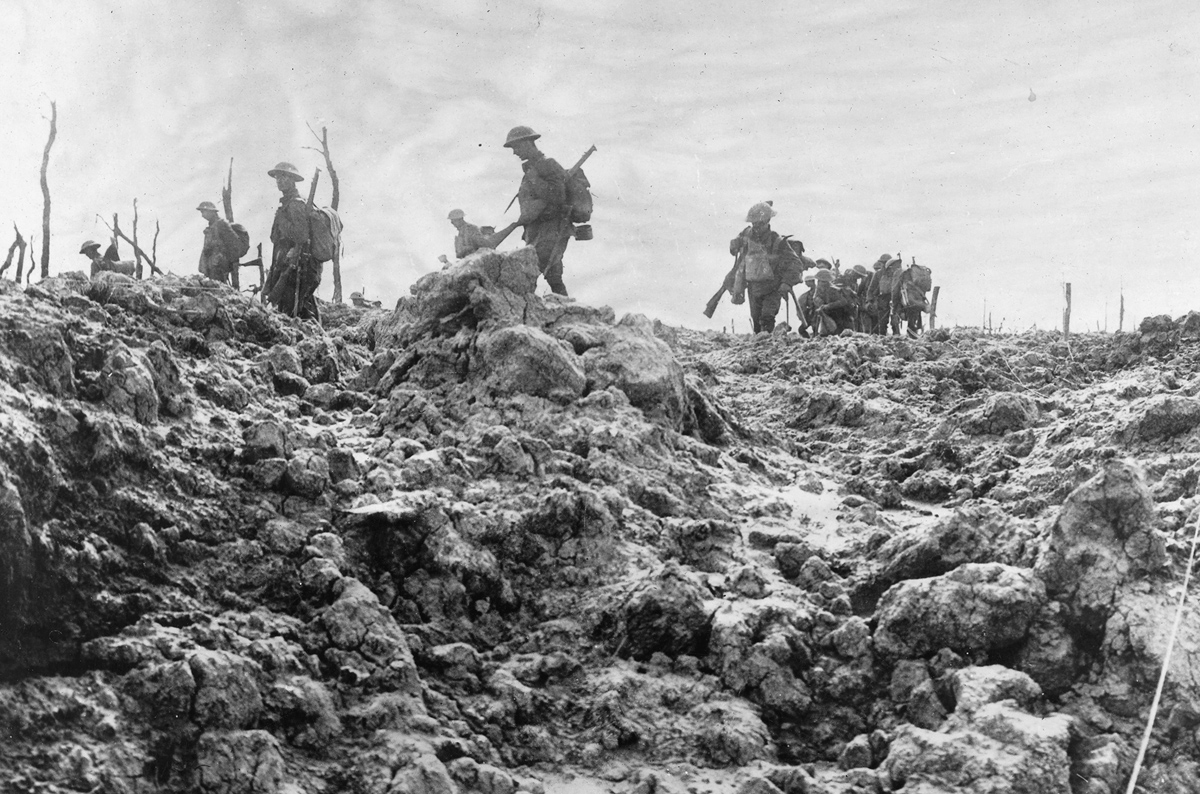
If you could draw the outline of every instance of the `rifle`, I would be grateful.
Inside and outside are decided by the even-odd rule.
[[[292,316],[298,317],[300,297],[300,287],[302,268],[302,261],[305,256],[310,256],[313,232],[312,225],[312,211],[314,206],[315,194],[321,171],[318,166],[315,171],[306,205],[306,212],[308,223],[308,237],[294,263],[293,262],[295,286]]]
[[[793,287],[789,285],[788,292],[797,310],[798,332],[802,335],[807,335],[808,320],[803,308],[799,300],[795,295]]]
[[[728,286],[736,275],[737,271],[741,266],[745,249],[743,246],[739,251],[735,258],[735,262],[732,268],[723,280],[721,288],[709,299],[703,312],[705,316],[711,319],[721,299],[726,292],[730,291]]]

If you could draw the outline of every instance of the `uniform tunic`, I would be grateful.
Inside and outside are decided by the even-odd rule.
[[[539,267],[553,293],[567,295],[563,279],[562,257],[573,226],[566,212],[566,172],[556,161],[535,150],[533,156],[522,164],[524,174],[518,193],[520,212],[519,222],[523,225],[523,240],[535,249],[539,262]]]
[[[462,226],[458,231],[454,240],[456,257],[461,259],[473,253],[481,248],[493,248],[492,244],[487,235],[482,232],[478,226],[464,222]]]
[[[264,288],[270,301],[282,311],[303,318],[319,318],[319,311],[315,299],[315,292],[320,283],[323,264],[301,254],[308,245],[310,232],[306,203],[292,184],[281,196],[280,205],[276,211],[270,235],[273,248],[271,271]],[[299,278],[299,291],[296,282],[297,274]]]
[[[736,256],[748,242],[755,242],[767,250],[769,264],[775,276],[768,281],[747,281],[747,301],[750,310],[753,332],[773,331],[782,297],[786,295],[789,288],[800,281],[802,266],[800,259],[779,234],[768,227],[760,234],[755,234],[753,225],[745,229],[730,242],[730,253]]]
[[[199,265],[199,272],[209,278],[224,282],[230,279],[233,286],[238,288],[237,251],[241,248],[241,243],[229,222],[219,217],[211,222],[204,230],[204,240]]]

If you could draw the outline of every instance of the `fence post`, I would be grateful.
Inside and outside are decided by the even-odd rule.
[[[936,312],[937,304],[940,288],[940,286],[933,286],[930,304],[929,329],[931,331],[935,330],[936,324]]]
[[[1069,282],[1065,284],[1065,306],[1063,312],[1063,332],[1065,338],[1069,338],[1070,332],[1070,321],[1072,297],[1072,286]]]

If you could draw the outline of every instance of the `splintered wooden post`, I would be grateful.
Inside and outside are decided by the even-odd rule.
[[[1120,294],[1119,311],[1119,321],[1118,330],[1119,332],[1123,330],[1123,322],[1125,310],[1124,298],[1122,289]]]
[[[929,315],[929,330],[932,331],[936,329],[936,315],[937,303],[940,290],[940,286],[934,286],[932,290]]]
[[[49,136],[44,151],[40,173],[40,185],[44,200],[43,209],[42,229],[43,233],[41,260],[41,278],[45,279],[49,277],[50,243],[50,225],[51,203],[47,175],[50,151],[56,137],[57,130],[56,123],[57,115],[55,101],[51,101],[51,119]]]
[[[1072,287],[1071,283],[1066,283],[1064,288],[1065,298],[1065,306],[1063,312],[1063,329],[1064,337],[1069,337],[1070,333],[1070,321],[1072,297]]]
[[[139,218],[136,197],[133,201],[133,209],[134,213],[132,231],[132,237],[135,256],[135,277],[140,281],[143,277],[142,253],[138,245],[138,222]]]

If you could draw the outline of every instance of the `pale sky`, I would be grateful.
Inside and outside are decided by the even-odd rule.
[[[195,273],[204,223],[194,208],[200,200],[216,201],[230,158],[234,158],[234,210],[256,242],[266,240],[278,194],[266,171],[286,159],[308,174],[323,163],[305,123],[328,127],[346,224],[343,287],[391,304],[453,248],[447,210],[460,206],[474,223],[502,226],[516,217],[503,211],[521,179],[519,161],[501,146],[508,128],[522,123],[542,132],[541,149],[567,168],[593,143],[598,149],[586,166],[595,194],[594,241],[571,243],[565,258],[567,287],[579,300],[695,328],[748,327],[747,310],[725,302],[710,322],[700,312],[732,262],[726,250],[752,203],[772,198],[779,213],[773,227],[803,240],[812,256],[868,265],[886,251],[933,268],[941,324],[979,325],[987,312],[1008,331],[1060,325],[1063,282],[1073,282],[1073,330],[1117,327],[1118,293],[1126,291],[1126,330],[1143,316],[1196,309],[1200,103],[1200,10],[1178,2],[861,2],[736,4],[725,2],[314,2],[310,0],[187,3],[0,0],[7,36],[1,55],[0,245],[11,243],[11,223],[40,238],[42,200],[38,179],[51,99],[58,101],[58,136],[50,155],[52,273],[83,268],[79,242],[108,235],[95,216],[118,212],[127,231],[137,197],[143,248],[160,222],[159,266],[180,274]],[[328,267],[320,294],[333,291]],[[329,201],[325,174],[317,200]]]

